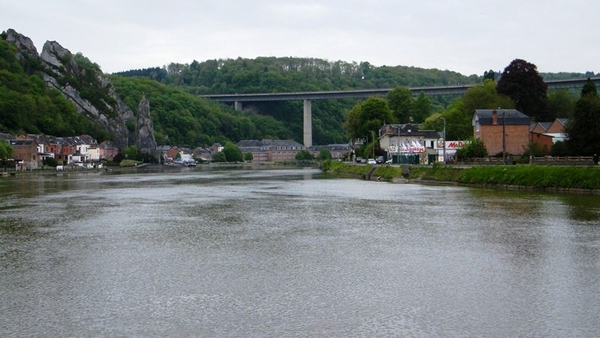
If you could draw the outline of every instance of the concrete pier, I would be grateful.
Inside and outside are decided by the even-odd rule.
[[[234,104],[234,108],[236,111],[240,111],[240,113],[243,109],[242,101],[235,101]]]
[[[304,108],[303,131],[303,136],[304,146],[307,147],[311,147],[312,145],[312,119],[311,102],[309,99],[305,99],[304,102]]]

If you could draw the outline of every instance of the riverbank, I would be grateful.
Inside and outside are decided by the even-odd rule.
[[[449,182],[464,185],[508,188],[513,189],[530,189],[550,191],[558,191],[600,194],[600,167],[536,166],[474,166],[466,168],[461,168],[450,166],[429,167],[415,166],[376,166],[347,164],[338,162],[329,162],[322,167],[324,171],[355,175],[371,180],[398,182],[420,181],[425,182]]]
[[[115,166],[105,166],[101,168],[92,168],[70,167],[59,170],[53,167],[41,168],[33,170],[20,170],[0,171],[0,177],[13,177],[37,175],[47,175],[54,176],[59,175],[111,173],[163,172],[215,170],[228,169],[250,169],[254,170],[283,169],[288,169],[310,167],[318,168],[318,164],[314,162],[291,162],[250,162],[228,163],[206,163],[195,166],[173,165],[166,165],[143,163],[137,165]]]

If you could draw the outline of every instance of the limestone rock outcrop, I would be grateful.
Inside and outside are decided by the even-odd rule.
[[[136,145],[138,149],[141,153],[145,153],[150,154],[156,157],[158,153],[157,152],[157,146],[154,134],[154,130],[152,121],[150,117],[150,105],[148,100],[143,96],[139,104],[138,108],[138,112],[136,128]]]
[[[18,59],[37,59],[44,70],[36,71],[43,79],[47,86],[57,89],[67,98],[73,102],[78,112],[97,122],[110,133],[116,146],[122,148],[132,144],[141,145],[149,153],[154,155],[156,151],[156,144],[153,127],[148,110],[147,114],[142,117],[142,121],[136,121],[133,111],[116,95],[116,91],[109,78],[102,73],[100,69],[80,69],[73,54],[55,41],[47,41],[44,45],[40,55],[30,39],[10,28],[6,33],[6,40],[17,48],[20,54]],[[88,92],[101,93],[93,98],[82,96],[82,88]],[[137,125],[136,131],[132,131],[127,128],[128,123]]]
[[[20,59],[22,59],[22,55],[35,58],[39,56],[36,48],[34,44],[31,39],[18,33],[13,29],[8,29],[6,41],[14,45],[21,53],[21,55],[17,55],[18,57],[21,56]]]

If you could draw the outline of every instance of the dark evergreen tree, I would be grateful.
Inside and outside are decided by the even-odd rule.
[[[581,94],[582,97],[588,97],[586,96],[596,97],[598,96],[597,91],[597,89],[594,83],[591,79],[592,78],[587,78],[587,80],[582,89]]]
[[[400,123],[409,123],[412,114],[414,101],[412,93],[408,88],[404,87],[397,87],[388,93],[387,98],[389,107],[391,110],[396,121],[385,121],[389,123],[395,122]]]
[[[547,85],[539,74],[535,65],[524,60],[519,59],[515,59],[505,68],[498,82],[497,87],[497,92],[508,96],[515,102],[515,108],[539,122],[552,120],[547,95]]]
[[[581,91],[581,98],[577,101],[573,115],[570,119],[566,129],[568,136],[567,147],[571,155],[591,156],[594,154],[600,154],[600,102],[595,85],[589,78]]]
[[[492,70],[488,70],[490,71],[485,71],[483,76],[483,80],[489,79],[491,80],[495,80],[495,75],[496,75],[494,71]]]
[[[428,96],[427,96],[421,91],[416,98],[413,103],[413,112],[412,116],[413,118],[413,122],[420,123],[424,122],[431,113],[432,109],[432,105],[431,101]]]

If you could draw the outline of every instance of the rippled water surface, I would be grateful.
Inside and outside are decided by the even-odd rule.
[[[328,177],[313,169],[281,170],[225,170],[127,174],[110,173],[0,178],[0,337],[49,336],[343,337],[368,336],[597,337],[600,331],[600,197],[475,189],[462,187],[380,183]]]

